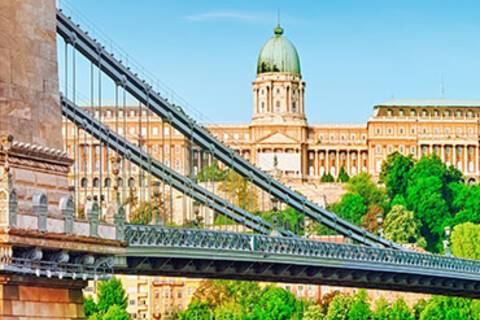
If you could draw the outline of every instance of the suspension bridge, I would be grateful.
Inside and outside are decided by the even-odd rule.
[[[255,166],[213,135],[184,111],[183,106],[175,104],[111,52],[63,12],[55,8],[52,1],[43,0],[45,11],[42,17],[54,38],[63,39],[65,53],[59,74],[64,83],[44,84],[44,89],[59,97],[60,109],[53,107],[48,121],[55,122],[46,130],[27,121],[21,127],[9,126],[0,127],[3,138],[0,150],[2,173],[0,191],[2,238],[0,265],[8,286],[29,287],[50,287],[79,291],[87,280],[107,278],[115,274],[156,275],[336,285],[480,298],[480,262],[412,251],[367,231],[336,216]],[[268,210],[290,207],[303,214],[312,223],[322,224],[350,241],[345,244],[322,242],[306,238],[284,226],[269,222],[256,213],[236,205],[216,186],[215,181],[199,182],[195,177],[192,166],[195,151],[207,154],[208,159],[241,176]],[[150,132],[149,124],[154,116],[162,120],[162,137],[166,126],[181,135],[187,147],[184,170],[177,169],[163,154],[160,159],[152,155],[152,146],[143,142],[142,132]],[[172,220],[173,203],[176,193],[187,199],[182,211],[196,204],[215,216],[220,216],[242,228],[240,232],[206,223],[207,217],[202,217],[196,225],[175,225]],[[128,217],[132,209],[128,204],[127,172],[133,169],[138,175],[144,203],[158,202],[159,207],[151,210],[153,223],[145,225],[130,224]],[[99,146],[96,190],[82,194],[80,178],[88,166],[80,157],[84,152],[82,143],[89,139]],[[138,130],[138,137],[133,137],[126,130],[127,95],[130,106],[137,104],[139,115],[146,115]],[[113,96],[115,102],[113,108],[115,120],[108,122],[102,102]],[[86,104],[78,104],[80,94],[77,88],[80,81],[89,83],[83,87],[91,88]],[[37,71],[44,77],[58,78],[54,69]],[[58,140],[62,125],[65,140],[71,134],[72,146]],[[72,170],[75,180],[72,186],[68,187],[67,176]],[[54,40],[48,44],[55,53],[56,45]],[[20,32],[14,36],[22,39],[25,35]]]

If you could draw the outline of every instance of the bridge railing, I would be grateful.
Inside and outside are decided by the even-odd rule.
[[[345,262],[366,262],[374,264],[397,266],[403,266],[411,268],[432,269],[449,272],[480,273],[480,262],[476,261],[416,252],[343,244],[330,243],[313,240],[297,238],[275,237],[251,234],[191,229],[178,229],[155,226],[147,226],[127,225],[125,229],[126,241],[130,247],[158,247],[231,251],[265,255],[290,256],[334,260]]]

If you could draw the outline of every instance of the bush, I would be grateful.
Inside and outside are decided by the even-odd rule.
[[[322,175],[321,179],[319,180],[322,182],[326,183],[330,183],[335,181],[334,177],[329,173]]]

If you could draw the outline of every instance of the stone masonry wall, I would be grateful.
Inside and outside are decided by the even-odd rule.
[[[41,279],[33,277],[17,277],[9,278],[4,276],[0,285],[0,319],[9,320],[25,320],[29,319],[34,320],[41,320],[45,319],[54,320],[77,320],[84,319],[83,300],[83,294],[81,289],[86,284],[82,281],[45,279]]]
[[[26,142],[58,149],[62,149],[61,118],[61,112],[59,104],[57,59],[56,46],[56,13],[55,0],[1,0],[0,6],[0,135],[10,134],[18,141]]]

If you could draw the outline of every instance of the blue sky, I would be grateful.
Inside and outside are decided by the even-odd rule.
[[[303,78],[306,82],[306,111],[309,123],[364,123],[371,114],[373,105],[392,98],[440,98],[443,78],[445,98],[480,99],[480,1],[406,0],[385,0],[287,1],[283,0],[241,1],[222,0],[214,1],[185,0],[179,1],[149,0],[61,0],[86,16],[92,23],[157,77],[212,121],[218,123],[234,123],[249,122],[252,111],[251,83],[255,76],[257,54],[264,42],[272,35],[278,9],[287,37],[295,44],[300,55]]]

